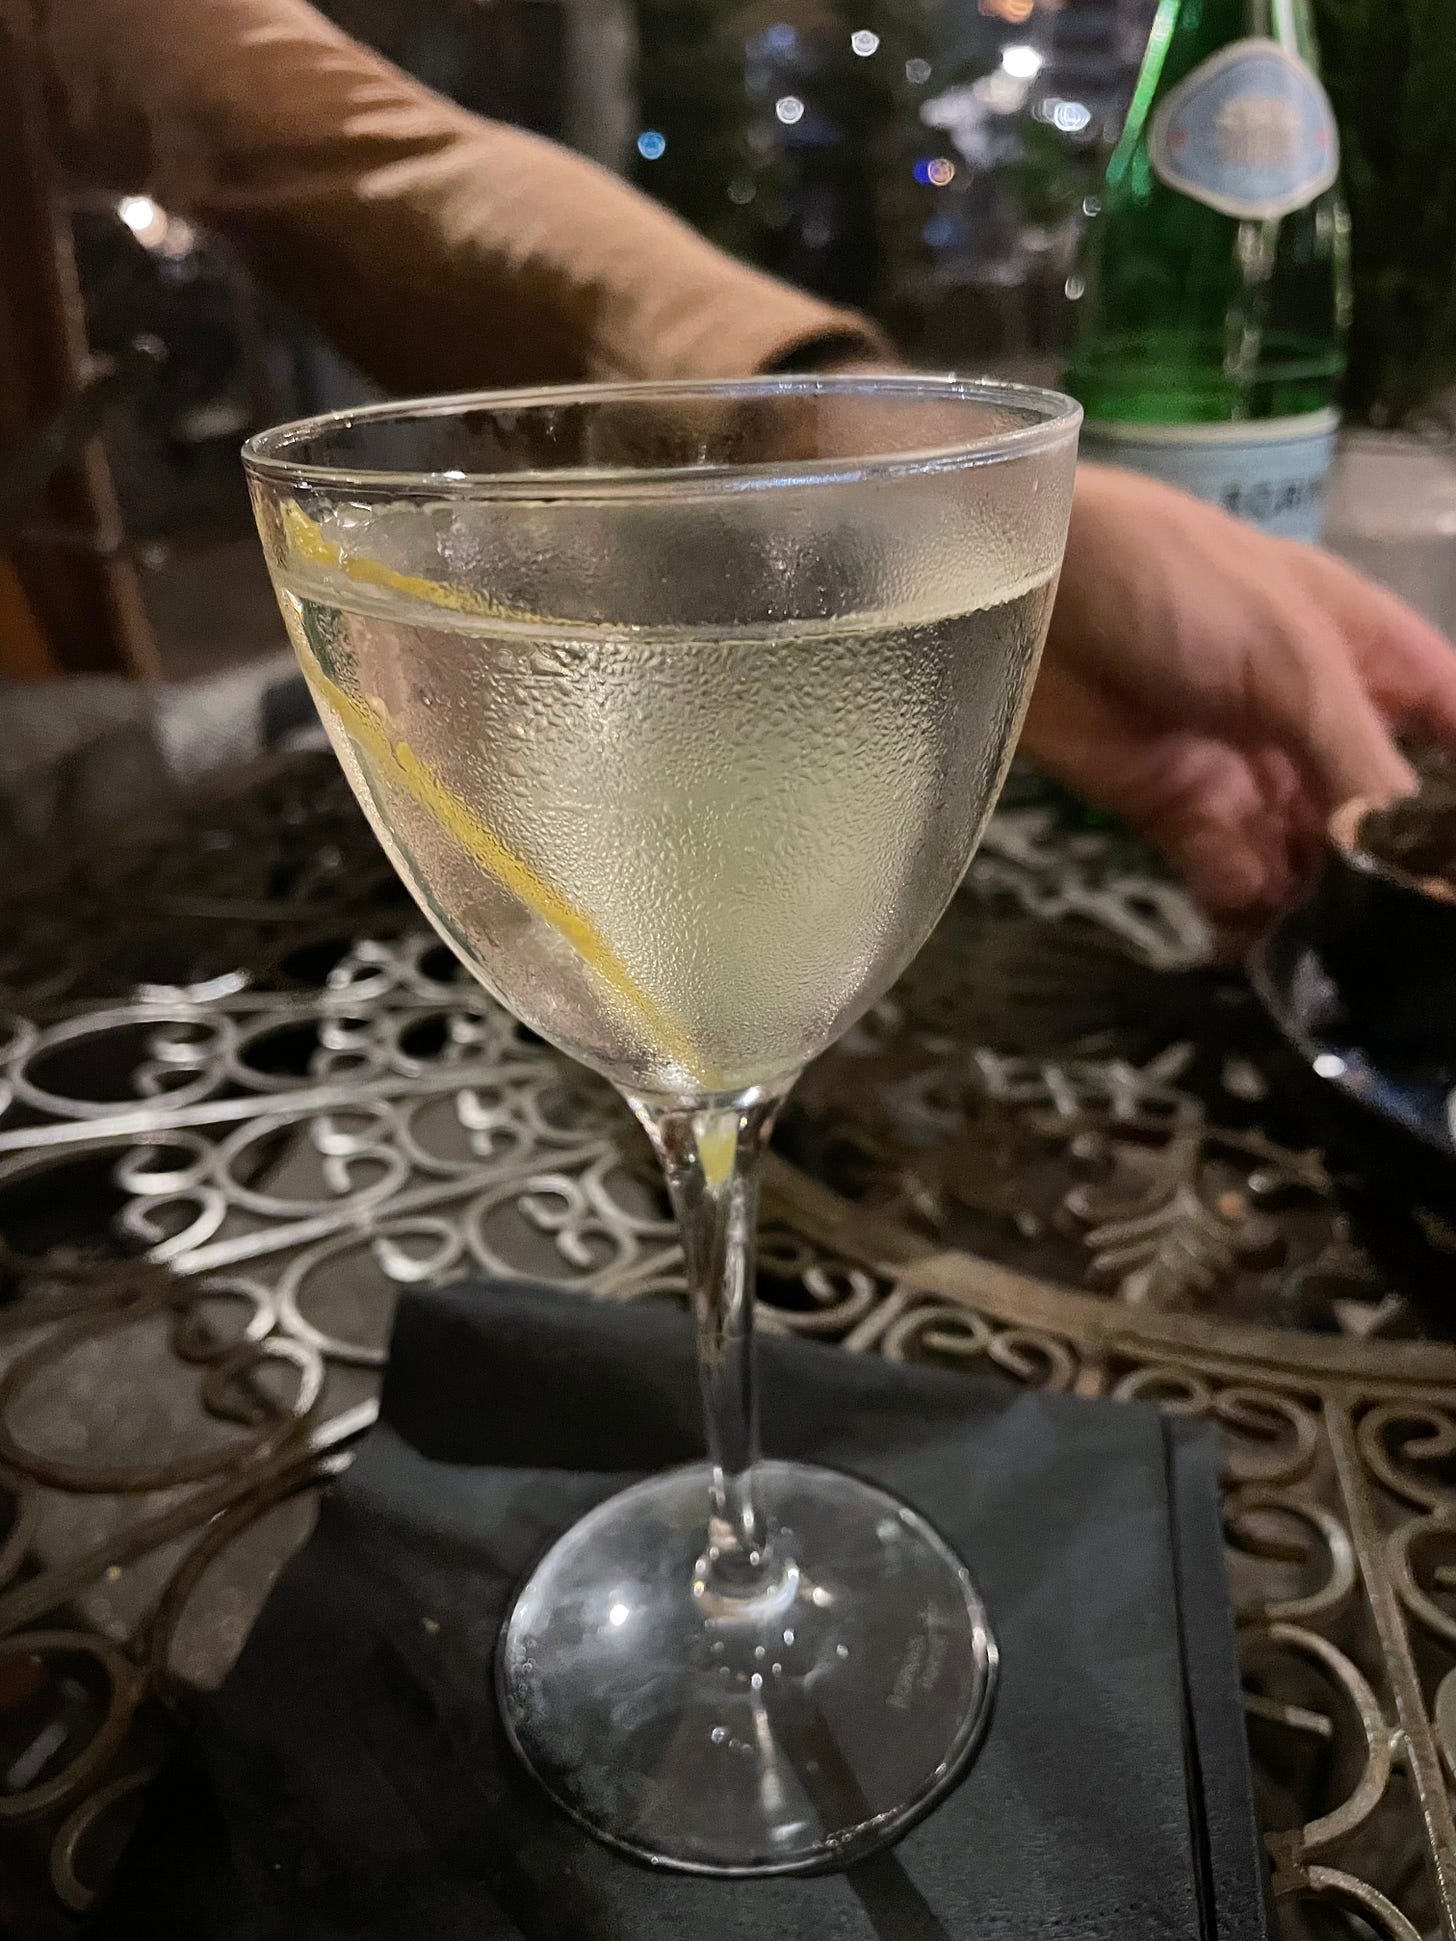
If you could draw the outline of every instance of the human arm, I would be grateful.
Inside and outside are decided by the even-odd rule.
[[[446,101],[332,26],[304,0],[31,0],[39,53],[50,83],[58,140],[77,172],[120,191],[146,190],[167,208],[199,217],[232,241],[265,283],[315,322],[344,354],[391,390],[422,391],[586,378],[728,376],[773,367],[821,341],[874,354],[884,346],[873,326],[734,262],[645,196],[591,163],[531,134],[481,119]]]

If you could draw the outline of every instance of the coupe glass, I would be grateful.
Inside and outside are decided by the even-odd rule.
[[[707,1462],[641,1482],[597,1506],[551,1547],[519,1594],[498,1647],[498,1699],[519,1755],[561,1806],[605,1840],[659,1865],[730,1876],[799,1871],[850,1860],[908,1825],[954,1782],[985,1725],[997,1660],[987,1617],[965,1565],[916,1511],[851,1474],[757,1457],[751,1338],[758,1169],[776,1112],[798,1073],[888,988],[923,944],[960,880],[1004,777],[1033,680],[1065,543],[1080,413],[1066,398],[1013,387],[920,378],[793,379],[711,384],[592,387],[387,404],[265,432],[244,453],[259,526],[283,615],[333,746],[379,838],[430,922],[487,989],[531,1028],[617,1085],[653,1141],[679,1221],[698,1334]]]

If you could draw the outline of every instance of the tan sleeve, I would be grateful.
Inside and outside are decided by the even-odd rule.
[[[418,390],[582,377],[735,375],[768,367],[821,338],[843,334],[872,357],[885,348],[872,327],[740,265],[610,173],[537,137],[477,118],[437,96],[334,28],[302,0],[33,0],[59,122],[79,168],[108,188],[151,191],[166,208],[198,216],[235,242],[265,283],[317,323],[344,353],[392,390]]]

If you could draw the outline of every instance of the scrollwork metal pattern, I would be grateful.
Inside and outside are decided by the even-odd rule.
[[[14,885],[5,913],[0,1048],[0,1847],[48,1923],[82,1912],[166,1742],[165,1702],[180,1678],[220,1679],[278,1567],[305,1530],[312,1493],[369,1421],[393,1303],[401,1288],[475,1270],[539,1274],[623,1301],[682,1294],[677,1246],[649,1154],[611,1093],[539,1044],[467,982],[403,900],[329,762],[297,758],[193,807],[187,827],[123,833],[112,850]],[[1133,852],[1102,832],[1073,831],[1025,791],[1000,812],[966,894],[909,977],[806,1080],[771,1169],[759,1297],[765,1326],[1052,1389],[1141,1400],[1208,1420],[1222,1436],[1230,1571],[1245,1646],[1248,1711],[1276,1897],[1290,1937],[1305,1934],[1308,1909],[1389,1941],[1456,1932],[1456,1352],[1434,1341],[1349,1235],[1317,1151],[1289,1122],[1235,982],[1198,969],[1198,920]]]

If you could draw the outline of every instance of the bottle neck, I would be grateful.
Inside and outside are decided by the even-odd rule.
[[[1195,62],[1233,41],[1248,38],[1269,39],[1313,65],[1317,63],[1317,48],[1310,0],[1161,0],[1149,43],[1150,57],[1161,45],[1170,56],[1187,51]]]

